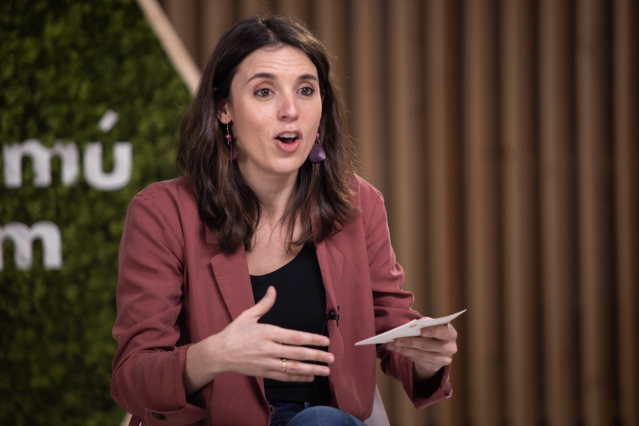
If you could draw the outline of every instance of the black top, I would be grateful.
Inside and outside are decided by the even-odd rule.
[[[274,306],[257,322],[274,325],[284,328],[329,336],[326,325],[326,296],[318,261],[314,250],[308,245],[304,245],[298,255],[290,262],[277,270],[265,275],[250,277],[256,303],[263,298],[269,286],[273,286],[277,292],[277,297]],[[332,399],[327,377],[316,376],[314,382],[283,382],[271,379],[264,379],[266,397],[268,401],[277,402],[309,402],[315,405],[329,405]],[[320,351],[327,349],[319,346]],[[326,365],[318,362],[317,365]]]

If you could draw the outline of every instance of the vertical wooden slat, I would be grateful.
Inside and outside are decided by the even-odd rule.
[[[384,107],[385,103],[384,93],[381,89],[384,85],[384,35],[382,30],[384,17],[383,0],[353,0],[352,24],[353,30],[350,48],[352,55],[352,73],[358,77],[352,81],[352,86],[350,103],[352,112],[352,132],[358,151],[361,176],[384,194],[387,194],[387,162],[384,133],[386,120]],[[402,389],[393,379],[383,374],[378,366],[376,375],[378,387],[389,416],[393,417],[394,405],[394,394]]]
[[[502,81],[502,139],[504,162],[504,288],[506,321],[505,321],[507,389],[506,398],[509,423],[516,426],[539,425],[541,419],[540,380],[539,302],[537,229],[536,164],[535,82],[534,3],[528,0],[513,1],[503,0],[502,5],[502,55],[501,59]]]
[[[541,0],[540,5],[539,23],[540,75],[540,111],[541,193],[542,279],[543,287],[544,379],[544,397],[546,420],[549,426],[577,426],[579,415],[578,358],[576,354],[577,342],[577,288],[575,198],[575,157],[573,127],[573,115],[572,16],[573,12],[570,0]]]
[[[310,26],[310,6],[308,0],[277,0],[274,6],[276,12],[286,17],[300,20],[306,24]]]
[[[352,53],[353,73],[357,78],[353,79],[350,103],[352,107],[353,119],[353,135],[357,143],[362,176],[370,183],[384,193],[386,193],[386,164],[384,130],[384,124],[386,120],[384,108],[385,103],[383,91],[384,79],[383,32],[379,29],[383,27],[383,5],[382,0],[354,0],[353,5],[353,36],[350,49]]]
[[[198,61],[201,69],[204,70],[210,56],[221,36],[235,24],[234,13],[233,0],[200,0],[198,14],[199,40],[199,52]]]
[[[463,136],[466,154],[465,204],[467,237],[466,244],[466,265],[468,313],[469,416],[473,425],[482,426],[503,425],[503,383],[502,366],[504,361],[500,335],[502,325],[500,277],[500,227],[498,123],[497,8],[496,0],[466,0],[463,5],[464,39],[463,78],[465,91]]]
[[[615,71],[614,75],[615,113],[615,165],[617,261],[619,341],[621,417],[623,426],[639,426],[639,3],[634,0],[616,0],[614,6],[614,39]]]
[[[197,16],[197,0],[163,0],[162,4],[169,18],[180,38],[192,57],[197,61],[199,56],[198,45]]]
[[[389,79],[390,91],[388,124],[391,148],[390,155],[391,185],[390,198],[393,206],[390,212],[390,230],[399,263],[405,268],[406,277],[404,287],[415,294],[415,309],[424,312],[427,276],[424,259],[425,247],[425,173],[424,160],[425,154],[422,122],[423,118],[423,101],[421,60],[422,44],[421,0],[396,0],[389,9]],[[409,426],[425,424],[426,414],[422,411],[416,411],[406,396],[401,393],[395,401],[396,410],[391,420],[392,424]]]
[[[429,152],[427,159],[430,190],[430,247],[431,261],[429,285],[430,289],[430,308],[427,315],[441,317],[465,308],[463,293],[463,262],[462,233],[463,227],[462,202],[461,108],[460,103],[461,78],[460,73],[460,2],[453,0],[429,0],[425,11],[426,35],[426,47],[425,51],[427,84],[425,95],[427,100],[426,117]],[[454,357],[452,381],[455,397],[434,406],[429,410],[435,425],[466,425],[465,410],[465,364],[463,339],[466,335],[463,325],[464,317],[454,323],[460,335],[458,344],[463,351]]]
[[[331,68],[334,75],[334,81],[341,90],[346,99],[349,99],[349,91],[347,78],[348,72],[349,57],[347,49],[349,44],[345,42],[348,37],[347,2],[340,0],[322,0],[312,2],[312,27],[316,30],[319,37],[332,55],[331,62]]]
[[[609,20],[610,2],[603,0],[578,0],[576,13],[577,37],[577,111],[578,175],[580,254],[579,258],[581,283],[580,294],[581,317],[583,417],[586,426],[612,425],[616,417],[614,364],[615,324],[613,312],[614,291],[613,270],[612,182],[611,115],[610,89]]]

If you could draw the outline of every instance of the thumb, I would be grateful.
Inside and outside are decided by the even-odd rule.
[[[274,286],[269,286],[265,295],[255,306],[246,311],[252,318],[258,319],[267,313],[273,306],[275,302],[276,298],[276,292]]]

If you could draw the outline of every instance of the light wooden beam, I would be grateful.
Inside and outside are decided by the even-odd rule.
[[[158,38],[170,61],[184,82],[191,94],[195,94],[200,78],[200,71],[192,57],[159,4],[156,0],[137,0],[138,4],[143,12],[147,21]]]

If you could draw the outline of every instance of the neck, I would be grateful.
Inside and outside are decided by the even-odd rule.
[[[290,203],[296,186],[297,172],[286,175],[281,175],[253,176],[249,174],[242,174],[244,180],[257,196],[264,208],[262,218],[266,224],[273,224],[281,219]]]

